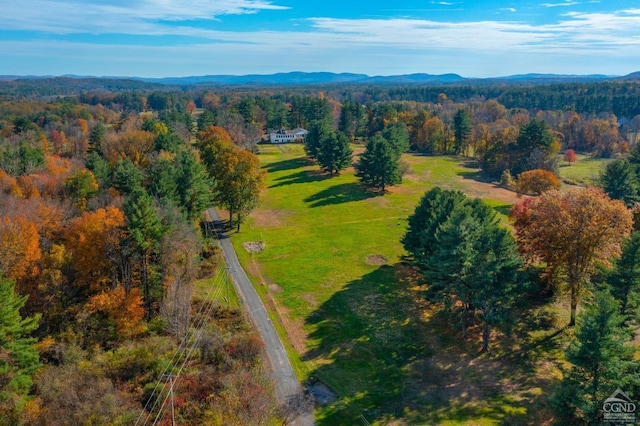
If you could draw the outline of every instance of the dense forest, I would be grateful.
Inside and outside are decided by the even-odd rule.
[[[521,270],[536,264],[539,286],[558,292],[563,281],[571,294],[572,326],[577,305],[593,282],[610,283],[610,290],[595,293],[601,302],[590,309],[601,324],[582,325],[583,341],[567,355],[572,363],[589,372],[585,346],[598,333],[612,332],[604,337],[620,357],[601,361],[608,366],[634,359],[626,350],[638,323],[638,272],[634,256],[639,246],[636,202],[640,199],[640,143],[640,83],[618,82],[524,86],[356,86],[235,88],[179,87],[115,80],[54,79],[0,83],[0,292],[0,416],[9,424],[136,424],[141,418],[161,416],[168,387],[165,373],[182,362],[186,369],[179,384],[180,424],[266,424],[287,415],[277,404],[262,355],[262,343],[238,310],[217,305],[196,283],[206,279],[219,285],[224,276],[215,242],[206,231],[204,210],[215,205],[229,212],[228,225],[238,229],[258,203],[266,180],[257,155],[267,133],[282,128],[306,128],[306,153],[332,176],[352,164],[352,145],[366,148],[355,167],[363,185],[381,191],[400,182],[404,165],[397,160],[405,151],[426,155],[456,155],[478,162],[485,178],[539,197],[527,199],[511,211],[515,237],[495,220],[486,207],[457,193],[428,192],[412,217],[404,244],[414,265],[435,284],[433,298],[445,304],[461,295],[461,325],[478,311],[487,330],[483,349],[489,350],[491,327],[501,325],[501,310],[515,304],[514,292],[523,291]],[[602,178],[601,189],[559,193],[557,174],[559,153],[570,163],[575,153],[613,159]],[[554,398],[559,413],[572,419],[591,409],[588,396],[576,397],[585,380],[575,370]],[[469,268],[455,278],[440,271],[442,264],[459,265],[459,248],[443,244],[466,240]],[[514,284],[508,289],[491,288],[496,278]],[[563,241],[580,241],[582,253],[563,245]],[[614,374],[637,374],[637,365],[625,367]],[[481,269],[486,280],[464,281]],[[470,252],[494,253],[492,259],[473,257]],[[478,235],[460,235],[463,229],[478,229]],[[486,269],[497,258],[495,269]]]

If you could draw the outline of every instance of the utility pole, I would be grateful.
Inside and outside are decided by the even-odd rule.
[[[171,403],[171,409],[172,421],[171,426],[175,426],[175,418],[174,401],[173,386],[174,380],[179,376],[170,374],[166,374],[162,376],[169,379],[170,387],[169,391]]]

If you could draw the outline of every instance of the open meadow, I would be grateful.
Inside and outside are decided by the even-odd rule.
[[[595,158],[591,156],[583,154],[578,154],[576,162],[569,164],[563,160],[559,160],[559,173],[563,182],[568,184],[587,185],[597,185],[601,171],[605,168],[607,163],[615,160],[613,159],[609,159]]]
[[[332,178],[306,159],[301,145],[260,146],[260,159],[269,176],[263,202],[232,239],[242,263],[271,311],[273,319],[285,341],[298,376],[315,390],[331,389],[319,394],[316,416],[318,424],[336,425],[371,424],[541,424],[552,417],[546,398],[553,380],[559,377],[558,367],[566,338],[567,313],[557,305],[563,303],[538,294],[529,295],[507,335],[494,331],[494,346],[491,354],[480,354],[480,329],[473,329],[467,339],[462,339],[421,295],[424,288],[419,276],[403,261],[404,250],[400,241],[406,230],[407,219],[424,193],[434,186],[460,190],[472,197],[481,197],[499,213],[504,224],[511,205],[519,200],[515,193],[479,180],[479,172],[473,161],[461,158],[406,155],[402,158],[411,167],[402,184],[383,196],[360,188],[351,168]],[[262,251],[248,251],[251,242],[262,242]]]

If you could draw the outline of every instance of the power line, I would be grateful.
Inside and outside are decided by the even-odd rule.
[[[174,371],[181,359],[185,355],[190,337],[188,332],[177,348],[174,354],[162,373],[153,391],[138,418],[135,425],[146,424],[153,412],[159,400],[159,395],[154,400],[154,396],[160,387],[160,392],[167,386],[163,379],[167,374],[172,375]],[[211,305],[213,300],[217,299],[221,292],[221,287],[218,287],[220,279],[223,275],[220,269],[215,277],[210,291],[196,316],[196,320],[193,326],[197,328],[201,327],[204,320],[210,313],[209,305]],[[155,401],[149,410],[148,407],[152,400]],[[146,412],[146,416],[142,424],[140,421]],[[205,308],[207,308],[207,315],[203,316]],[[162,388],[160,386],[162,382]]]
[[[204,333],[207,319],[209,318],[215,306],[215,301],[212,297],[209,302],[209,307],[207,310],[206,315],[202,315],[200,319],[200,324],[196,327],[197,331],[196,336],[178,371],[175,376],[175,381],[172,382],[172,386],[175,386],[179,379],[181,373],[192,354],[198,345]],[[153,423],[154,425],[163,418],[163,408],[169,397],[169,393],[164,399],[160,410]],[[222,290],[222,286],[216,290],[218,297]]]

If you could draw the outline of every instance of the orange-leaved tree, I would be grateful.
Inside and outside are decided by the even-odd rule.
[[[126,292],[124,286],[120,285],[96,295],[92,296],[87,305],[88,308],[91,313],[100,312],[108,316],[109,319],[115,323],[117,334],[116,338],[130,338],[144,331],[142,320],[145,313],[140,288],[134,288]]]
[[[35,224],[27,219],[22,217],[2,217],[0,220],[0,271],[2,275],[17,282],[20,292],[24,294],[20,286],[21,281],[34,277],[38,273],[39,267],[38,263],[41,259],[42,255],[39,243],[39,235]]]
[[[516,189],[518,194],[528,194],[539,195],[552,189],[559,189],[561,184],[561,183],[554,173],[543,169],[536,169],[524,172],[523,172],[518,175]]]
[[[105,209],[100,209],[94,212],[86,212],[70,222],[64,235],[66,248],[71,255],[74,280],[74,284],[84,293],[88,295],[97,293],[115,284],[114,279],[117,275],[120,246],[120,241],[124,236],[123,226],[125,222],[123,210],[110,206]]]
[[[551,190],[535,198],[529,198],[515,205],[509,214],[513,221],[521,253],[530,260],[544,262],[549,273],[555,278],[562,278],[569,290],[571,299],[571,313],[570,326],[575,325],[576,309],[582,293],[588,290],[590,278],[598,264],[608,264],[612,258],[620,253],[620,244],[630,233],[632,225],[632,214],[620,200],[611,200],[600,188],[572,188],[565,192]]]
[[[564,154],[563,159],[569,163],[570,166],[572,164],[570,163],[577,161],[577,156],[574,150],[572,149],[567,149]]]

